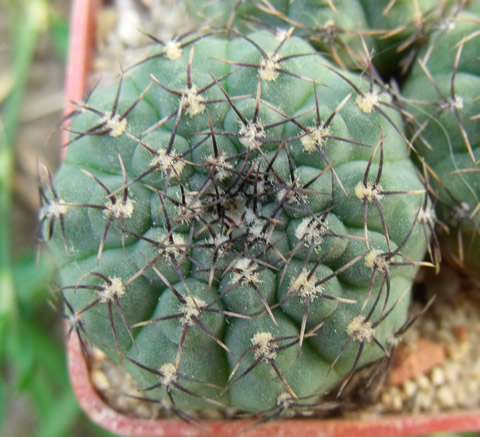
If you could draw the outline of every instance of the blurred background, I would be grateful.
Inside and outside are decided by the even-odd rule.
[[[106,436],[110,434],[95,427],[81,412],[69,384],[63,344],[62,316],[49,285],[53,284],[54,272],[47,256],[37,257],[36,223],[39,200],[37,185],[38,164],[42,163],[54,170],[58,162],[58,148],[60,137],[58,126],[62,119],[64,70],[68,43],[69,2],[64,0],[0,0],[0,435],[4,437],[39,437]]]
[[[65,101],[63,89],[65,64],[68,46],[69,0],[0,0],[0,437],[40,437],[113,436],[93,425],[83,414],[70,387],[66,367],[61,309],[52,289],[55,276],[54,269],[45,253],[39,256],[37,218],[39,205],[38,186],[38,165],[43,164],[53,171],[58,164],[62,110]],[[173,20],[164,19],[172,9],[172,0],[115,0],[103,9],[101,23],[115,23],[115,10],[123,11],[127,21],[118,19],[119,34],[131,43],[132,16],[125,7],[126,3],[158,4],[157,13],[168,23]],[[478,433],[455,434],[472,437]],[[170,31],[168,24],[160,29]],[[99,27],[99,34],[104,33],[105,29]]]

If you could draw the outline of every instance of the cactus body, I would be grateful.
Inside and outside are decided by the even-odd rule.
[[[212,26],[223,26],[228,25],[242,32],[254,29],[287,30],[295,27],[295,35],[307,39],[318,49],[326,54],[339,65],[343,67],[358,68],[362,63],[362,50],[361,35],[370,46],[371,40],[369,33],[367,17],[360,1],[337,1],[333,7],[332,2],[324,0],[299,0],[292,2],[281,0],[266,2],[255,0],[239,1],[235,0],[219,1],[199,1],[185,0],[187,9],[195,21]]]
[[[263,28],[284,29],[295,28],[295,34],[307,40],[342,68],[355,69],[364,69],[369,58],[377,70],[385,77],[404,75],[410,66],[419,47],[427,41],[432,31],[439,28],[446,22],[446,18],[458,12],[466,3],[462,0],[423,0],[419,2],[415,0],[356,0],[352,1],[340,0],[297,0],[293,1],[279,0],[275,1],[253,0],[206,0],[202,1],[184,0],[188,10],[195,21],[212,26],[229,26],[241,31]]]
[[[427,245],[422,218],[428,205],[423,187],[410,160],[399,113],[392,109],[388,95],[358,75],[340,72],[300,38],[257,32],[244,37],[191,36],[164,44],[114,86],[96,90],[73,117],[71,141],[66,160],[45,192],[42,216],[51,250],[60,266],[60,278],[70,319],[77,332],[126,366],[150,398],[168,403],[177,411],[227,407],[255,413],[317,397],[333,388],[346,385],[355,369],[385,356],[397,331],[405,324],[412,280]]]
[[[436,199],[438,218],[448,226],[450,232],[441,234],[448,247],[447,256],[474,276],[478,277],[480,269],[480,216],[479,212],[480,198],[480,177],[479,173],[480,151],[480,103],[478,95],[480,84],[480,64],[478,59],[480,11],[475,10],[474,4],[471,10],[461,14],[446,27],[433,35],[430,43],[420,54],[419,60],[403,89],[403,93],[407,99],[406,108],[413,116],[410,120],[410,127],[418,154],[421,158],[420,164],[426,166],[428,178]]]

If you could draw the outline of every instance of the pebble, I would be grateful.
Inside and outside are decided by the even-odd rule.
[[[436,396],[436,398],[441,406],[449,408],[455,406],[456,402],[454,394],[451,388],[447,386],[443,386],[438,389]]]
[[[106,375],[103,371],[99,369],[95,369],[90,373],[91,380],[96,389],[102,391],[109,389],[111,387],[110,382]]]
[[[446,379],[445,374],[442,368],[440,367],[436,367],[432,370],[431,375],[431,379],[432,383],[436,386],[439,386],[444,384]]]
[[[398,412],[399,401],[396,397],[401,397],[402,411],[431,412],[459,409],[478,408],[480,404],[480,345],[472,340],[480,337],[480,301],[466,294],[459,294],[454,301],[443,301],[433,306],[427,317],[420,319],[412,329],[413,333],[407,333],[403,338],[404,343],[400,345],[398,354],[394,360],[392,374],[396,377],[400,374],[404,377],[409,374],[405,370],[406,366],[413,375],[401,383],[401,393],[396,392],[395,378],[390,377],[390,385],[381,398],[382,407],[376,409],[382,411]],[[417,363],[421,361],[417,356],[414,360],[412,356],[420,352],[419,342],[426,339],[442,347],[444,352],[444,359],[429,370],[420,371]],[[402,373],[397,370],[396,366],[404,369]]]

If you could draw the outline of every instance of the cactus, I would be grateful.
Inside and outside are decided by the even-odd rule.
[[[423,49],[416,64],[402,90],[409,129],[418,154],[419,164],[425,167],[426,178],[436,202],[438,219],[448,228],[440,236],[447,246],[446,256],[474,277],[479,278],[480,264],[480,178],[478,174],[480,158],[480,103],[478,90],[480,85],[480,66],[478,59],[480,12],[480,3],[472,3],[471,9],[462,13],[448,23],[444,28],[433,34],[429,45]]]
[[[466,6],[466,0],[356,0],[352,1],[342,0],[205,0],[201,1],[185,0],[188,11],[195,21],[212,26],[229,26],[241,31],[268,27],[288,29],[294,26],[296,35],[309,40],[317,49],[325,53],[341,68],[360,69],[366,68],[364,46],[370,50],[367,54],[375,67],[384,77],[405,75],[411,64],[419,47],[427,41],[432,31],[442,26],[448,18],[456,14]]]
[[[367,19],[369,29],[376,30],[372,61],[384,77],[394,76],[399,77],[405,76],[413,63],[418,51],[429,39],[432,33],[446,24],[467,5],[465,0],[386,0],[361,0]]]
[[[243,32],[255,29],[287,29],[295,28],[295,35],[306,39],[319,50],[331,57],[339,66],[359,69],[363,67],[363,57],[361,35],[370,46],[372,42],[368,30],[368,24],[363,7],[359,1],[340,1],[336,2],[321,0],[299,0],[292,2],[281,0],[270,1],[252,0],[200,1],[184,0],[188,11],[194,20],[205,25],[214,26],[227,26]]]
[[[285,32],[276,35],[263,31],[245,35],[188,34],[158,45],[153,53],[123,74],[117,84],[95,90],[73,115],[67,157],[54,178],[48,174],[43,183],[41,219],[48,246],[59,266],[60,284],[69,323],[82,342],[96,345],[131,372],[148,398],[165,404],[183,418],[203,408],[231,409],[256,415],[318,401],[324,393],[335,389],[340,394],[357,369],[388,355],[406,321],[413,277],[423,258],[430,234],[425,218],[431,209],[422,181],[410,159],[409,142],[405,136],[400,112],[396,110],[382,82],[339,70],[302,39]]]

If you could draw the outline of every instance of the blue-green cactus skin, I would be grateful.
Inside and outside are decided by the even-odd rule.
[[[424,166],[436,200],[436,207],[438,218],[449,227],[449,232],[441,234],[442,240],[447,243],[446,257],[478,279],[480,268],[480,177],[479,173],[480,153],[480,101],[478,97],[478,91],[480,87],[480,64],[478,60],[480,11],[477,3],[472,5],[472,9],[459,15],[442,29],[433,35],[430,44],[420,54],[419,60],[402,91],[406,99],[406,109],[411,115],[409,124],[418,154],[420,166]]]
[[[46,236],[53,227],[49,246],[60,267],[60,280],[71,323],[81,335],[118,361],[131,373],[149,398],[170,403],[178,411],[225,407],[258,414],[288,399],[293,402],[314,398],[349,381],[353,370],[386,356],[396,333],[406,322],[412,281],[427,246],[428,231],[420,218],[425,214],[425,190],[410,159],[400,114],[393,109],[388,94],[357,75],[338,71],[305,41],[286,35],[283,40],[266,31],[243,36],[194,36],[166,44],[122,77],[121,83],[95,91],[73,119],[67,157],[46,193],[42,214]]]

